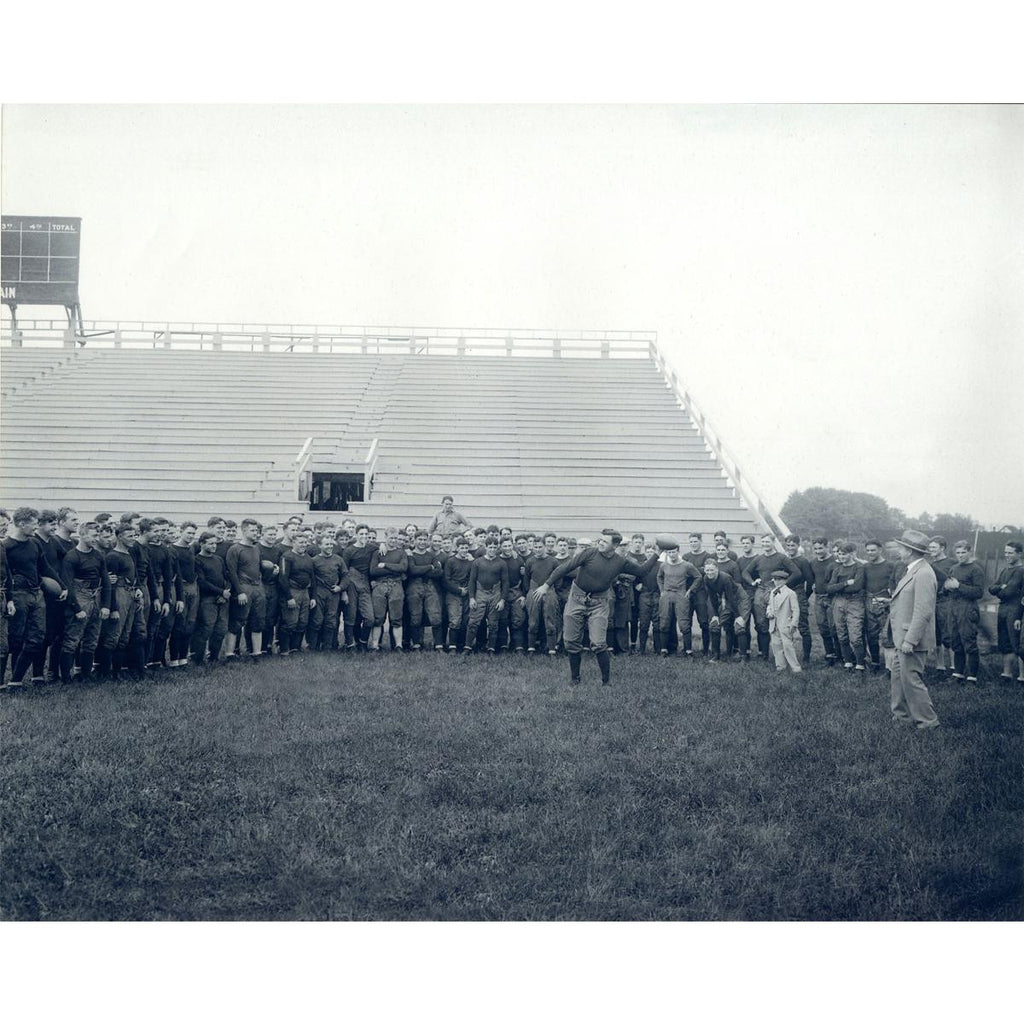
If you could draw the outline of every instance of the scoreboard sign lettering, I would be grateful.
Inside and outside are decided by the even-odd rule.
[[[81,218],[8,216],[2,216],[2,248],[0,252],[0,300],[8,304],[78,305],[79,301],[78,291]]]

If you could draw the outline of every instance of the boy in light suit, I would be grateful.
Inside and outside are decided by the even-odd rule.
[[[896,541],[901,559],[907,566],[906,572],[895,585],[890,605],[890,621],[895,649],[891,671],[891,711],[894,722],[912,721],[917,729],[925,730],[938,727],[939,721],[922,678],[927,655],[936,645],[935,623],[937,586],[935,573],[926,557],[929,540],[924,533],[907,529]]]
[[[771,571],[772,588],[768,597],[766,608],[771,648],[778,672],[784,672],[788,666],[794,674],[802,674],[797,648],[801,641],[799,626],[801,609],[796,593],[785,584],[791,573],[787,568],[778,568]]]

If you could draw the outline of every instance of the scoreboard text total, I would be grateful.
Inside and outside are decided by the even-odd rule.
[[[0,231],[2,235],[0,299],[9,304],[37,304],[74,305],[79,302],[78,291],[81,218],[52,217],[3,216]]]

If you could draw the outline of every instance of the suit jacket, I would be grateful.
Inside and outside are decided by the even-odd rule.
[[[935,619],[937,584],[936,574],[926,559],[922,558],[913,565],[896,584],[890,607],[890,620],[894,644],[898,650],[903,642],[910,643],[917,652],[928,652],[935,648]]]
[[[777,632],[788,635],[798,628],[800,611],[797,594],[786,585],[781,588],[770,592],[766,612],[769,622],[769,633]]]

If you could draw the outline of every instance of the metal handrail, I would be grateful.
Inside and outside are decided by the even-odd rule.
[[[313,437],[309,436],[305,441],[294,460],[293,464],[295,468],[295,493],[300,501],[308,499],[309,487],[305,488],[306,494],[303,493],[303,484],[305,471],[312,454]]]
[[[585,330],[577,331],[519,328],[318,325],[226,324],[213,322],[91,321],[82,323],[82,335],[93,348],[136,347],[195,350],[208,350],[292,351],[296,350],[415,354],[460,354],[493,353],[507,356],[538,353],[553,356],[648,357],[657,341],[656,331]],[[67,342],[67,324],[53,319],[20,320],[16,327],[8,317],[0,321],[0,343],[12,345],[36,344],[51,341]]]
[[[748,473],[741,468],[740,463],[688,389],[683,386],[659,345],[655,341],[652,345],[652,357],[680,402],[699,427],[702,435],[733,485],[743,496],[751,510],[757,517],[763,532],[772,534],[780,541],[791,532],[779,513],[774,510],[761,495]]]
[[[379,439],[375,437],[373,439],[366,457],[364,461],[364,478],[363,499],[365,503],[371,500],[373,476],[376,469],[378,458],[377,451]]]

